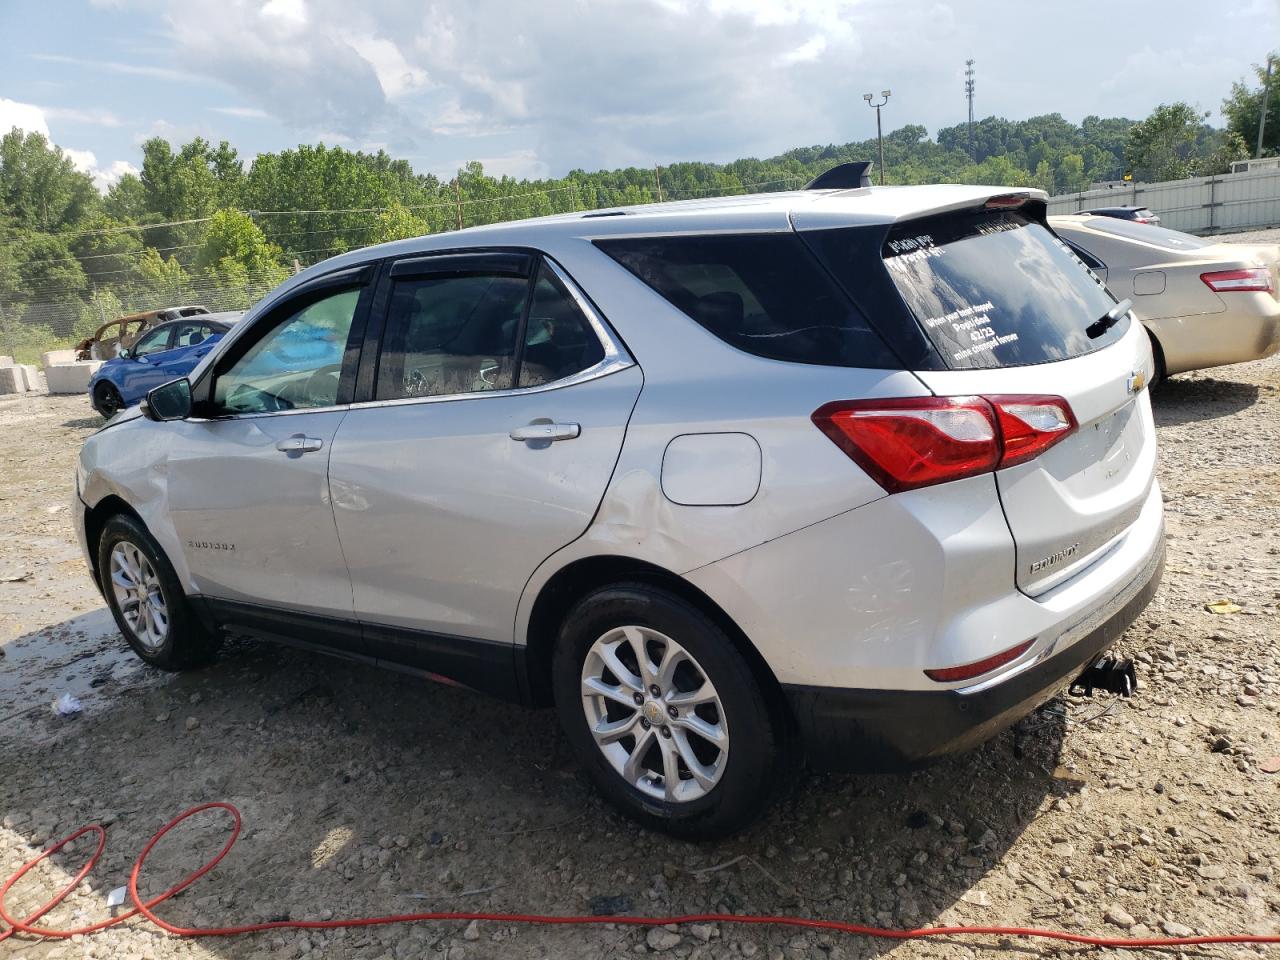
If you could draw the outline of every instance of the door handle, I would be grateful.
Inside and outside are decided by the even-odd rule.
[[[581,426],[576,423],[558,423],[546,421],[536,421],[524,426],[515,428],[510,433],[511,439],[516,441],[533,442],[542,441],[547,442],[565,440],[576,438],[581,434]]]
[[[319,451],[323,446],[323,440],[319,438],[308,437],[302,434],[296,434],[276,442],[276,447],[278,451],[289,453],[301,453]]]

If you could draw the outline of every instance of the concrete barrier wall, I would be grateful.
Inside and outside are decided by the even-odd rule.
[[[1268,169],[1242,173],[1094,190],[1051,197],[1048,211],[1051,215],[1075,213],[1085,209],[1107,206],[1146,206],[1161,216],[1162,226],[1194,234],[1232,232],[1280,226],[1280,170]]]

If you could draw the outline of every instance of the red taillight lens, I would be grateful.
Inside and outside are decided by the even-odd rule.
[[[923,397],[829,403],[813,413],[813,422],[840,448],[889,492],[900,492],[995,470],[1000,456],[996,423],[990,404],[978,397]]]
[[[961,479],[1024,462],[1040,454],[1075,430],[1077,422],[1067,402],[1060,397],[1018,396],[927,397],[835,402],[824,405],[812,415],[813,423],[887,491],[893,493]]]
[[[1213,272],[1201,274],[1202,281],[1216,292],[1274,292],[1271,275],[1267,268],[1249,268],[1233,270]]]
[[[1035,637],[1020,644],[985,659],[958,666],[934,669],[927,669],[923,672],[931,679],[938,682],[956,682],[971,679],[996,669],[1016,659],[1030,648]]]
[[[1034,396],[1006,396],[987,397],[995,409],[1000,427],[1003,449],[1000,467],[1008,467],[1033,459],[1072,433],[1079,426],[1068,403],[1060,397]]]

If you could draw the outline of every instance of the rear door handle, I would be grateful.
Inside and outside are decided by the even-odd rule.
[[[319,451],[323,446],[323,440],[319,438],[309,437],[302,434],[296,434],[276,442],[276,450],[288,453],[301,453]]]
[[[577,438],[581,432],[580,424],[574,423],[535,422],[513,429],[510,433],[511,439],[517,441],[557,441]]]

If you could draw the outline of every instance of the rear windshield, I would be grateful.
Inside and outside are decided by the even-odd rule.
[[[694,235],[596,240],[596,245],[712,334],[740,350],[771,359],[809,364],[890,369],[900,366],[882,341],[794,233],[777,234]]]
[[[1092,338],[1085,331],[1115,306],[1115,300],[1064,244],[1038,223],[1015,212],[985,212],[912,220],[890,230],[881,252],[886,269],[903,301],[950,369],[980,369],[1047,363],[1087,354],[1117,341],[1128,328],[1128,316],[1103,332],[1095,325]],[[823,258],[850,289],[856,289],[867,265],[856,260],[859,248],[852,229],[816,231],[808,235]]]
[[[1089,222],[1089,228],[1124,238],[1140,241],[1147,244],[1169,250],[1194,250],[1213,245],[1213,241],[1207,241],[1191,235],[1149,224],[1112,218],[1099,218]]]

